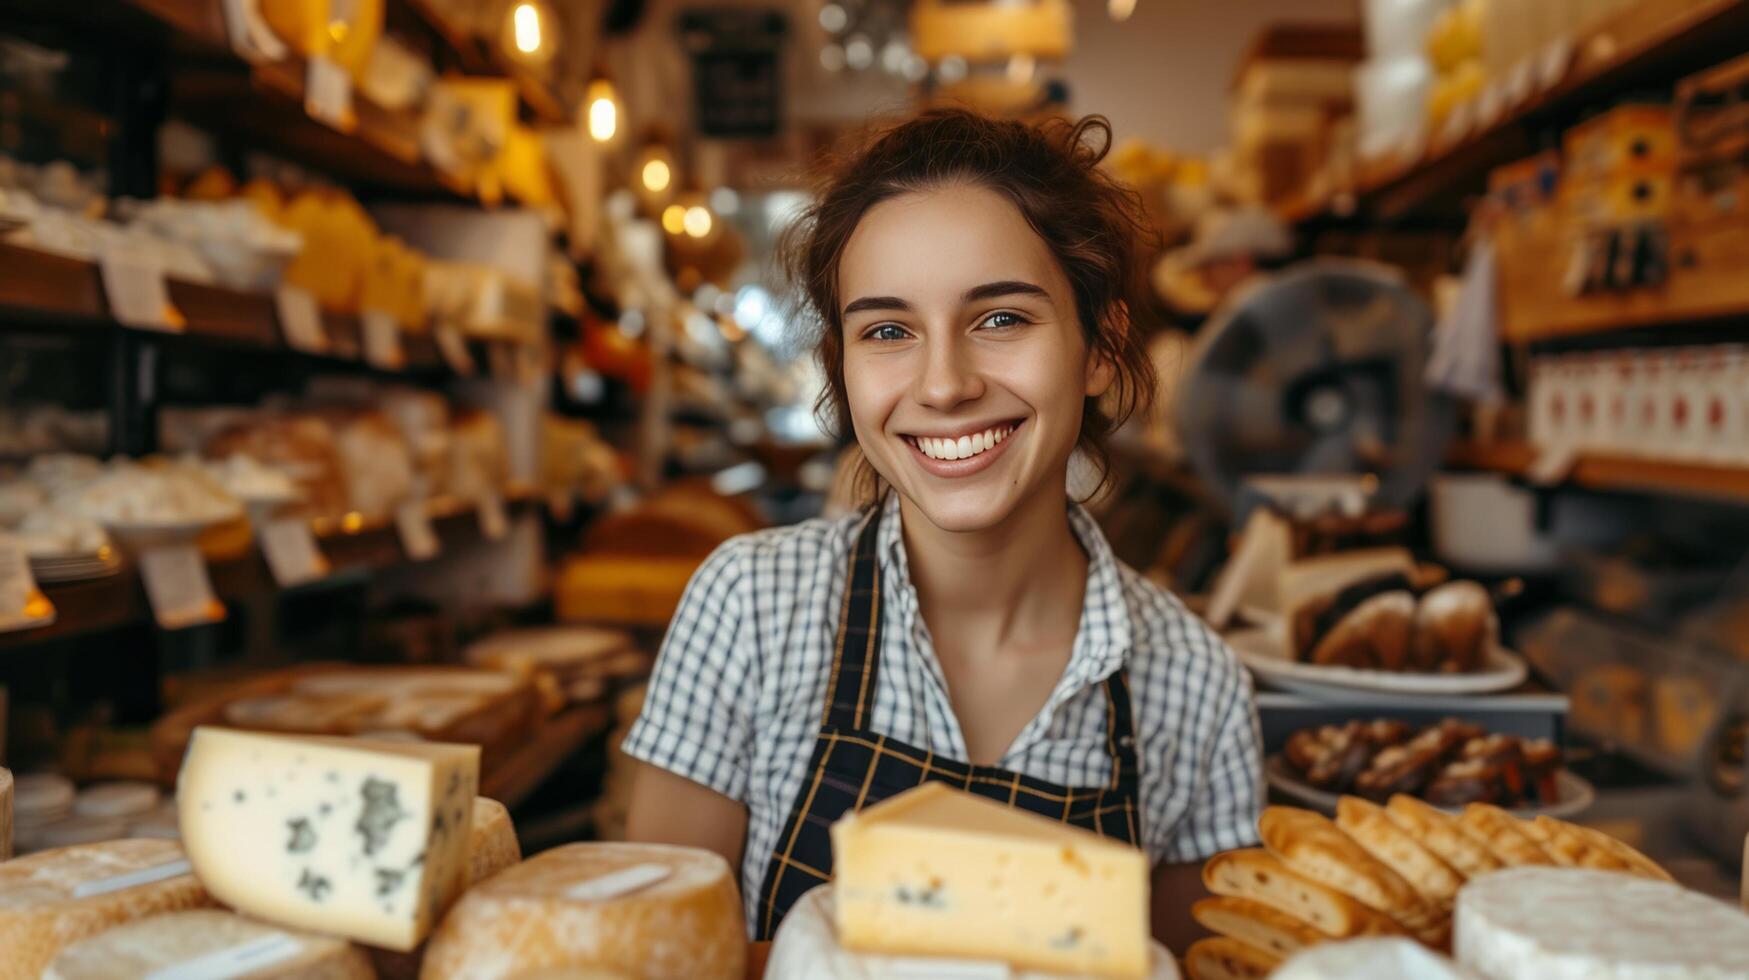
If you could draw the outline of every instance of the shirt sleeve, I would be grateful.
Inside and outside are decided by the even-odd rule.
[[[746,801],[751,757],[751,706],[756,695],[756,660],[743,592],[745,575],[741,546],[730,540],[710,556],[691,578],[660,650],[640,716],[621,745],[627,755],[700,784],[736,801]]]
[[[1257,840],[1256,826],[1263,794],[1259,725],[1249,675],[1236,664],[1222,685],[1226,690],[1216,698],[1227,705],[1188,809],[1176,827],[1164,855],[1165,863],[1198,863],[1220,852],[1254,845]]]

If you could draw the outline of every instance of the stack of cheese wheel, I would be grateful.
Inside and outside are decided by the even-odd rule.
[[[343,939],[282,929],[226,911],[202,909],[144,918],[66,946],[42,974],[43,980],[110,980],[153,977],[175,969],[174,976],[320,978],[324,980],[371,980],[374,974],[365,952]]]
[[[1219,854],[1204,865],[1204,883],[1215,896],[1193,906],[1195,919],[1218,936],[1198,942],[1186,953],[1186,967],[1193,980],[1267,977],[1283,959],[1305,947],[1332,940],[1375,935],[1406,935],[1437,949],[1449,948],[1453,905],[1467,880],[1505,867],[1528,866],[1581,867],[1668,880],[1669,875],[1642,854],[1600,832],[1544,817],[1528,822],[1487,804],[1472,804],[1459,815],[1450,815],[1412,797],[1398,794],[1384,807],[1354,797],[1342,797],[1335,822],[1308,810],[1268,807],[1258,823],[1264,847]]]

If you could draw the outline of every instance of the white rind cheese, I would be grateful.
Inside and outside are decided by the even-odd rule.
[[[893,955],[1001,960],[1023,969],[1118,978],[1141,978],[1149,969],[1149,865],[1145,854],[1135,847],[930,782],[840,820],[832,826],[838,936],[849,950]]]
[[[997,976],[1010,980],[1082,980],[1083,976],[1010,971],[1006,963],[930,961],[849,951],[840,944],[834,924],[835,911],[831,885],[824,885],[806,893],[787,914],[774,939],[764,980],[915,980],[924,974],[957,977]],[[1177,980],[1179,974],[1172,956],[1159,943],[1152,943],[1148,980]]]
[[[1271,974],[1271,980],[1450,980],[1476,980],[1476,975],[1417,942],[1402,938],[1365,938],[1320,944],[1307,948],[1290,958]]]
[[[212,904],[207,892],[191,873],[181,847],[171,841],[142,839],[113,841],[39,853],[0,864],[0,980],[36,980],[61,949],[73,942],[139,918]]]
[[[1526,867],[1499,871],[1471,881],[1458,895],[1453,949],[1458,962],[1489,980],[1722,980],[1749,977],[1749,916],[1726,904],[1671,883],[1606,872],[1567,868]]]
[[[429,942],[421,980],[475,980],[563,967],[588,967],[613,970],[644,980],[741,980],[746,970],[746,932],[733,874],[723,858],[707,851],[659,844],[571,844],[541,853],[478,884],[457,903]]]
[[[471,819],[478,776],[478,747],[309,736],[268,735],[205,727],[195,731],[179,780],[180,827],[197,874],[216,898],[243,913],[308,931],[329,933],[404,952],[417,946],[467,884]]]
[[[109,930],[66,947],[43,974],[43,980],[246,980],[370,980],[374,975],[364,951],[343,940],[327,936],[293,932],[220,910],[193,910],[148,918]]]

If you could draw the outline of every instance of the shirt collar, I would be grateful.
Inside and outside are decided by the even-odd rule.
[[[1133,640],[1120,567],[1096,521],[1080,504],[1069,503],[1068,512],[1071,528],[1089,558],[1082,612],[1067,674],[1085,682],[1104,678],[1122,664]],[[889,597],[897,599],[907,630],[916,628],[919,601],[909,573],[908,557],[903,541],[899,494],[889,491],[883,504],[877,546]]]

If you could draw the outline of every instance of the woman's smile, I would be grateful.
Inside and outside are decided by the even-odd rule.
[[[941,478],[963,478],[985,470],[1000,458],[1009,441],[1017,434],[1024,420],[1016,419],[965,430],[960,434],[939,436],[908,434],[900,436],[911,448],[913,460],[926,472]]]

